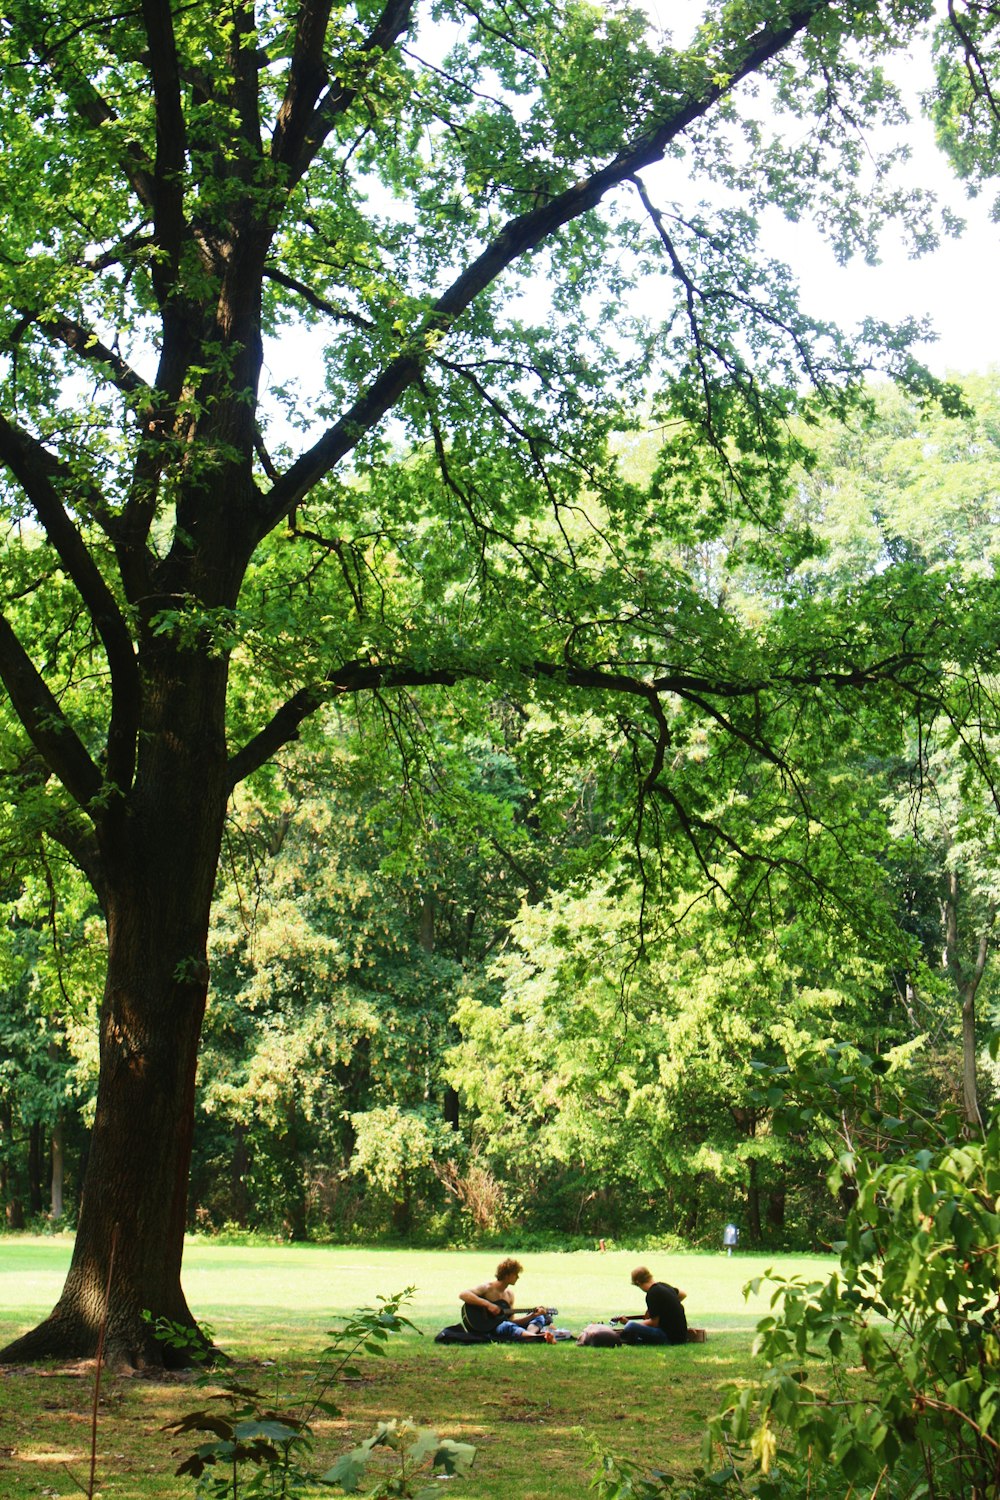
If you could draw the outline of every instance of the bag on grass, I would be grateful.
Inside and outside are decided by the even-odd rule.
[[[579,1335],[577,1341],[578,1346],[601,1347],[616,1347],[622,1344],[620,1333],[610,1324],[592,1323],[587,1325]]]

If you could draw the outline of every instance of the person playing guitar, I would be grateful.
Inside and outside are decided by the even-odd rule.
[[[611,1324],[622,1324],[621,1339],[625,1344],[682,1344],[687,1342],[688,1331],[685,1311],[682,1304],[686,1296],[685,1292],[666,1283],[655,1280],[648,1268],[639,1265],[631,1274],[632,1285],[646,1294],[646,1310],[644,1314],[622,1315],[611,1319]]]
[[[540,1337],[544,1338],[546,1326],[551,1319],[551,1309],[541,1307],[515,1311],[513,1289],[524,1267],[516,1259],[506,1258],[497,1266],[494,1279],[459,1294],[462,1305],[462,1321],[469,1332],[485,1334],[500,1340]]]

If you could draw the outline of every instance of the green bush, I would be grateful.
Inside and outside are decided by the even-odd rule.
[[[756,1387],[730,1391],[727,1406],[713,1424],[711,1440],[749,1459],[744,1478],[760,1496],[789,1493],[782,1484],[791,1479],[803,1493],[843,1496],[863,1491],[901,1500],[997,1497],[1000,1492],[1000,1125],[995,1122],[983,1140],[971,1140],[958,1117],[931,1118],[908,1105],[905,1088],[895,1091],[882,1063],[830,1053],[829,1102],[835,1107],[848,1091],[867,1094],[868,1139],[840,1155],[829,1177],[835,1192],[849,1185],[854,1202],[847,1216],[839,1270],[826,1281],[767,1276],[751,1282],[748,1291],[771,1285],[773,1313],[758,1324],[755,1348],[768,1370]],[[793,1125],[796,1112],[817,1107],[794,1097],[799,1080],[790,1073],[771,1098],[785,1127]]]

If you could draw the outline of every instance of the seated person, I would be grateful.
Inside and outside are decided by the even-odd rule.
[[[644,1316],[633,1316],[612,1320],[625,1323],[621,1333],[622,1342],[629,1344],[683,1344],[687,1342],[687,1322],[683,1304],[686,1293],[664,1282],[656,1281],[646,1266],[639,1266],[631,1274],[632,1285],[645,1292],[646,1312]]]
[[[550,1320],[544,1306],[521,1314],[513,1314],[514,1298],[512,1289],[524,1268],[515,1259],[506,1258],[497,1266],[494,1280],[460,1293],[460,1300],[463,1304],[463,1321],[471,1331],[489,1334],[493,1339],[505,1340],[529,1337],[544,1337],[545,1326]]]

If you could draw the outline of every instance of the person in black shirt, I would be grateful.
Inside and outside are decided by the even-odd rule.
[[[622,1342],[629,1344],[682,1344],[687,1342],[687,1322],[683,1304],[686,1293],[666,1283],[655,1280],[647,1267],[639,1266],[631,1274],[632,1285],[646,1293],[646,1315],[640,1319],[629,1317],[621,1331]]]

